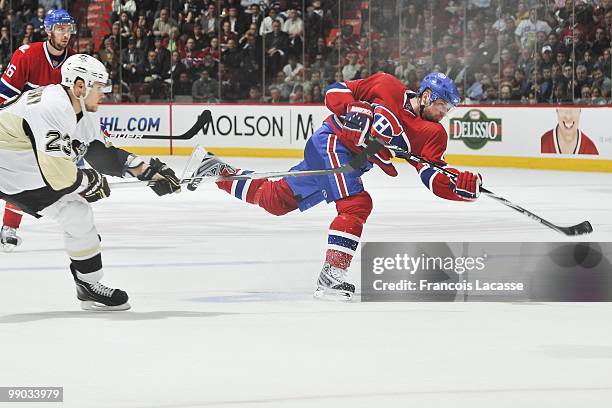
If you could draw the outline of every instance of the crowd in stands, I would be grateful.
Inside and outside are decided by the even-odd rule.
[[[417,89],[426,73],[433,70],[445,73],[455,81],[467,104],[534,104],[545,103],[610,104],[612,83],[611,48],[612,20],[612,0],[211,0],[113,0],[112,27],[96,49],[93,40],[81,51],[96,56],[107,66],[114,84],[109,101],[177,100],[203,102],[319,103],[323,101],[325,86],[336,81],[358,79],[383,71],[396,76],[412,89]],[[47,9],[60,6],[59,0],[0,0],[2,22],[0,38],[0,62],[5,68],[13,51],[22,44],[46,39],[42,20]]]

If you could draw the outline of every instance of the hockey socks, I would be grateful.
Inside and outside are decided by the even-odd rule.
[[[329,229],[326,256],[326,262],[335,268],[348,269],[359,244],[364,225],[372,209],[372,199],[366,191],[361,193],[336,201],[336,205],[338,214],[331,224]]]
[[[18,229],[20,225],[21,221],[23,217],[21,210],[13,204],[7,202],[5,206],[5,210],[3,218],[3,225],[11,228]]]
[[[241,180],[217,182],[218,187],[235,197],[251,204],[257,205],[273,215],[281,216],[290,212],[298,208],[297,202],[292,191],[284,179],[273,181],[266,179],[256,179],[252,180]],[[236,174],[242,174],[251,172],[238,170]]]

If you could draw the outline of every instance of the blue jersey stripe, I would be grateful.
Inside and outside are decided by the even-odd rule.
[[[19,95],[19,93],[14,91],[14,90],[5,85],[1,80],[0,82],[0,94],[1,94],[9,98],[12,98],[18,95]]]
[[[429,189],[430,187],[430,182],[431,178],[436,174],[435,170],[431,168],[426,168],[420,173],[420,177],[425,186]]]
[[[239,180],[236,185],[234,196],[239,199],[242,199],[242,196],[243,190],[246,184],[247,180]],[[253,171],[245,171],[241,174],[246,174],[253,173]]]
[[[328,237],[328,244],[330,244],[340,246],[351,249],[351,250],[355,251],[357,248],[359,243],[358,242],[351,239],[331,234]]]
[[[333,89],[348,89],[348,87],[343,83],[337,82],[330,85],[325,88],[325,93]]]

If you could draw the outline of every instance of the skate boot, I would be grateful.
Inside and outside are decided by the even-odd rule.
[[[13,251],[16,247],[20,245],[22,241],[20,237],[17,236],[17,229],[3,225],[0,231],[0,245],[5,252],[9,252]]]
[[[81,307],[83,310],[104,311],[118,311],[127,310],[131,307],[128,302],[128,297],[127,293],[119,289],[109,288],[98,282],[94,283],[89,283],[78,278],[77,272],[71,265],[70,268],[75,281],[77,292],[77,297],[81,302]]]
[[[192,177],[194,180],[186,187],[191,191],[195,191],[201,182],[201,177],[212,177],[233,175],[237,173],[235,169],[218,158],[212,153],[208,152],[207,151],[198,168],[194,173]]]
[[[345,281],[347,274],[347,270],[334,267],[325,261],[325,263],[317,281],[317,288],[314,294],[314,298],[329,300],[350,301],[355,291],[355,286]]]

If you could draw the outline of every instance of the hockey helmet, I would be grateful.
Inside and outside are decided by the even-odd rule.
[[[445,101],[453,107],[456,107],[461,101],[458,91],[452,79],[451,79],[444,74],[439,72],[432,72],[423,78],[419,91],[419,95],[422,95],[428,88],[431,92],[430,103],[440,98]]]
[[[76,34],[76,25],[74,20],[70,14],[66,10],[60,9],[53,9],[49,10],[44,19],[44,28],[52,32],[54,25],[58,24],[63,25],[71,25],[71,34]]]
[[[85,54],[76,54],[69,57],[63,64],[61,68],[62,80],[61,84],[70,88],[73,87],[77,79],[82,79],[85,83],[88,93],[95,83],[100,83],[104,84],[104,92],[110,91],[111,85],[109,79],[109,75],[104,64],[92,56]]]

